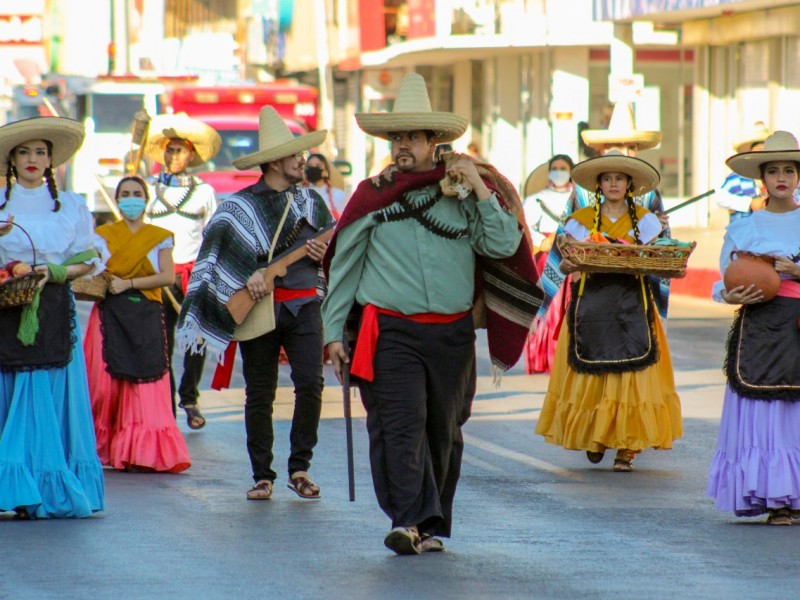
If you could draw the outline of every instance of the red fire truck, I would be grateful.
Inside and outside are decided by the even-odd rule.
[[[214,159],[202,167],[196,174],[213,187],[220,199],[255,182],[261,174],[260,171],[238,171],[231,162],[241,156],[256,152],[258,148],[258,116],[262,106],[272,105],[284,119],[291,131],[296,135],[301,135],[317,128],[317,110],[318,92],[316,88],[287,81],[277,81],[272,83],[232,86],[172,86],[167,93],[166,109],[175,113],[184,112],[205,122],[219,132],[222,138],[221,150]]]

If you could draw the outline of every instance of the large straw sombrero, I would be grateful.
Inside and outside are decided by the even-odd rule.
[[[85,132],[83,124],[71,119],[60,117],[37,117],[18,121],[0,127],[0,165],[6,165],[10,153],[14,148],[23,143],[35,140],[46,140],[52,144],[51,167],[58,167],[70,159],[80,147],[84,140]]]
[[[576,165],[571,174],[573,181],[583,188],[591,191],[595,190],[598,182],[598,177],[603,173],[613,172],[626,174],[632,178],[632,193],[636,196],[642,195],[656,188],[660,181],[660,176],[657,170],[645,161],[638,158],[626,156],[616,151],[613,151],[605,155],[586,160]]]
[[[800,148],[794,135],[786,131],[777,131],[765,139],[763,151],[750,151],[737,154],[727,159],[726,163],[731,170],[744,177],[752,179],[761,179],[761,165],[768,162],[779,161],[791,161],[800,162]]]
[[[295,137],[292,133],[283,119],[272,106],[264,106],[261,110],[259,116],[259,151],[240,157],[233,161],[233,165],[240,170],[245,170],[311,149],[323,142],[327,134],[327,130],[321,130]]]
[[[753,145],[760,142],[763,143],[772,133],[763,122],[760,121],[755,124],[754,129],[733,143],[733,148],[735,153],[740,153],[749,151]]]
[[[549,161],[546,161],[535,168],[529,175],[525,182],[523,189],[523,193],[524,197],[529,196],[546,188],[549,181]]]
[[[662,138],[662,133],[658,131],[645,131],[636,129],[631,104],[622,102],[616,104],[607,129],[599,130],[584,130],[581,134],[584,143],[592,147],[611,144],[637,144],[638,150],[644,150],[652,148],[658,145]]]
[[[468,120],[451,112],[432,112],[424,77],[415,73],[408,73],[401,82],[392,112],[386,113],[357,113],[355,117],[358,125],[365,133],[388,140],[390,133],[399,132],[430,130],[436,134],[436,144],[450,142],[460,137],[466,131]]]
[[[164,151],[169,141],[175,139],[188,140],[194,148],[195,156],[189,165],[191,167],[197,167],[210,160],[217,154],[221,146],[221,137],[213,128],[201,121],[190,117],[185,113],[157,115],[150,121],[148,135],[143,151],[146,156],[155,162],[163,164],[164,160]]]

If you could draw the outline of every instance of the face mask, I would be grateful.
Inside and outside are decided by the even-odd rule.
[[[118,208],[124,216],[131,220],[136,220],[144,212],[146,204],[144,198],[128,197],[130,198],[125,198],[118,201]]]
[[[570,172],[563,170],[549,170],[549,179],[553,184],[554,186],[559,187],[566,185],[570,179]]]
[[[320,167],[306,166],[305,171],[307,179],[311,182],[315,182],[321,180],[322,176],[323,169]]]

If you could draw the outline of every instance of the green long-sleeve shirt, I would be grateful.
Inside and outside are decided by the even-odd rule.
[[[462,231],[464,236],[452,239],[434,233],[412,217],[392,221],[399,208],[398,203],[358,219],[337,233],[336,252],[330,264],[327,296],[322,306],[325,344],[342,340],[345,320],[354,300],[362,305],[369,304],[406,314],[430,313],[453,314],[471,309],[474,293],[475,253],[492,258],[505,258],[514,254],[523,235],[514,216],[502,208],[494,194],[487,200],[479,202],[473,194],[463,200],[445,196],[423,212],[424,218],[451,231]],[[417,189],[411,205],[418,208],[438,192],[436,185]]]

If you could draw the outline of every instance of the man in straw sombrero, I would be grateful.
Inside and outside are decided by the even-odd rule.
[[[629,103],[616,103],[607,129],[595,130],[584,130],[581,134],[583,142],[603,155],[612,152],[634,157],[641,151],[656,147],[662,139],[662,132],[656,131],[636,130],[632,107]],[[552,314],[549,320],[547,314],[551,306],[555,307],[562,303],[553,301],[559,293],[565,277],[558,267],[563,257],[557,247],[553,246],[550,251],[541,276],[541,284],[545,294],[545,301],[537,316],[537,331],[541,323],[554,320]],[[662,237],[670,237],[668,220],[660,193],[656,188],[633,198],[636,204],[656,214],[663,224]],[[595,201],[595,190],[576,185],[565,209],[564,219],[577,210],[593,205]],[[666,320],[668,310],[669,280],[653,277],[653,291],[659,314]],[[560,227],[556,235],[561,235],[564,229]]]
[[[218,206],[213,188],[197,177],[188,173],[188,169],[199,166],[214,158],[221,146],[221,138],[215,130],[201,121],[181,113],[158,115],[150,121],[149,134],[144,146],[144,155],[163,166],[150,192],[151,201],[146,211],[146,220],[174,233],[174,253],[176,282],[168,288],[172,301],[164,302],[165,320],[170,361],[170,379],[173,407],[175,413],[176,392],[180,399],[179,405],[186,413],[188,426],[194,430],[203,428],[206,422],[198,406],[199,393],[198,389],[205,364],[205,355],[185,353],[183,360],[183,372],[177,389],[172,357],[179,306],[173,306],[184,299],[190,275],[202,242],[203,230]]]
[[[761,187],[756,179],[749,178],[732,171],[721,184],[715,195],[715,200],[718,206],[729,211],[729,222],[748,216],[753,211],[762,207],[761,197],[762,193]],[[763,149],[765,140],[772,134],[763,122],[759,121],[755,125],[753,129],[734,142],[733,147],[734,152],[738,154],[746,152],[755,152]]]
[[[238,336],[245,382],[245,424],[254,485],[247,493],[248,500],[265,500],[271,497],[276,474],[272,467],[273,447],[272,407],[276,394],[280,348],[285,348],[295,389],[295,407],[290,436],[291,450],[288,462],[289,486],[302,499],[320,498],[320,489],[310,478],[308,472],[317,437],[323,390],[322,357],[322,325],[318,293],[319,265],[325,250],[325,244],[314,239],[321,229],[333,224],[333,220],[325,202],[315,191],[302,187],[306,152],[322,143],[326,135],[325,129],[295,138],[274,107],[265,106],[259,114],[259,149],[237,159],[233,163],[238,170],[261,169],[262,175],[258,182],[226,198],[208,224],[181,313],[178,331],[178,345],[196,351],[209,351],[224,364],[218,367],[213,387],[227,387],[235,354],[234,332],[237,327],[226,305],[236,291],[246,288],[252,300],[270,302],[273,297],[275,329],[252,336]],[[289,266],[285,276],[274,278],[274,293],[268,294],[264,276],[256,270],[298,242],[307,246],[308,255]]]
[[[539,299],[535,272],[521,214],[521,204],[511,185],[495,171],[464,156],[450,156],[447,163],[434,164],[435,145],[455,140],[466,130],[467,120],[450,112],[432,112],[424,79],[413,72],[403,79],[392,113],[356,114],[357,125],[368,134],[391,141],[392,164],[379,175],[361,182],[346,207],[324,259],[329,289],[323,308],[326,346],[340,381],[349,358],[344,350],[345,323],[352,308],[364,307],[350,373],[357,379],[366,409],[373,480],[378,502],[393,524],[383,543],[398,555],[443,550],[442,537],[450,537],[453,499],[459,475],[463,445],[461,427],[468,418],[476,379],[473,311],[476,278],[480,283],[486,304],[490,355],[496,369],[507,369],[518,360]],[[447,176],[446,187],[458,180],[462,196],[446,196],[441,183]]]

